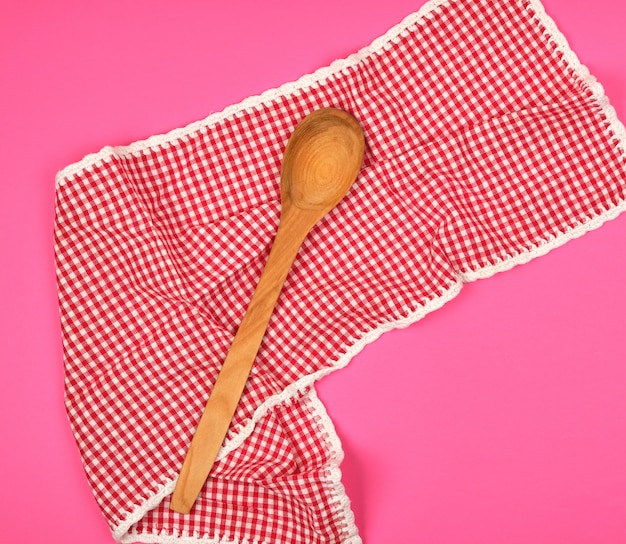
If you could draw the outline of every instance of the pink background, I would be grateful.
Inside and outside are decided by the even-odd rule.
[[[626,543],[626,220],[624,216],[542,258],[485,281],[468,284],[453,302],[407,329],[390,332],[368,347],[346,368],[319,382],[319,389],[345,446],[344,480],[365,544],[398,542],[450,544]],[[246,97],[302,75],[361,48],[417,8],[424,0],[272,1],[96,1],[4,2],[0,14],[0,540],[17,543],[107,544],[113,541],[88,487],[64,411],[62,359],[53,263],[52,230],[55,171],[108,144],[123,144],[187,124]],[[626,119],[626,4],[621,0],[545,0],[545,5],[583,61],[602,82],[621,118]]]

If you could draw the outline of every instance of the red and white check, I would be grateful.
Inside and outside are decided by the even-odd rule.
[[[106,148],[61,171],[57,177],[56,252],[66,371],[67,411],[95,497],[117,540],[148,542],[328,544],[361,542],[340,479],[341,446],[312,385],[316,379],[347,364],[352,356],[386,330],[412,323],[457,295],[462,284],[528,261],[618,215],[626,206],[626,133],[597,82],[580,63],[537,0],[432,0],[367,48],[316,73],[243,102],[182,129],[123,147]],[[218,460],[192,512],[185,516],[169,510],[169,496],[204,405],[264,266],[279,219],[280,164],[286,143],[296,124],[314,109],[329,106],[348,110],[363,125],[367,146],[362,172],[344,200],[310,232],[289,275]]]

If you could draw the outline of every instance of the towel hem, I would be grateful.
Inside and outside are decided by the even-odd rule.
[[[184,127],[176,129],[122,146],[105,146],[99,152],[86,155],[83,159],[66,167],[57,173],[56,178],[57,187],[61,186],[64,180],[92,167],[112,156],[123,156],[139,154],[152,149],[164,147],[175,141],[212,126],[229,117],[235,117],[245,112],[253,110],[259,106],[270,103],[279,98],[319,84],[336,74],[357,65],[372,55],[382,52],[411,27],[421,22],[439,7],[449,4],[450,0],[429,0],[415,12],[409,15],[382,35],[363,48],[345,58],[335,60],[330,65],[322,67],[310,74],[306,74],[295,80],[267,90],[258,95],[250,96],[238,103],[228,106],[220,112],[213,113],[201,120],[192,123]]]

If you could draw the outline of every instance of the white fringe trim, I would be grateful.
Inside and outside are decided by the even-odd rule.
[[[145,542],[138,539],[138,535],[128,534],[129,528],[143,518],[146,513],[155,508],[162,502],[165,497],[173,493],[177,478],[173,478],[160,487],[142,503],[138,505],[122,519],[122,520],[112,532],[113,538],[120,542]],[[243,543],[235,543],[223,542],[213,539],[197,541],[206,544],[245,544]],[[146,542],[159,542],[168,543],[172,540],[165,540],[160,538],[168,536],[164,534],[159,536],[158,541],[154,538],[158,535],[148,535],[153,539]],[[178,537],[173,537],[174,541],[188,543],[178,539]]]
[[[342,445],[334,425],[327,412],[325,407],[319,398],[313,387],[308,397],[314,415],[319,424],[321,433],[330,445],[333,462],[330,468],[330,478],[334,485],[334,491],[336,502],[334,509],[343,517],[346,536],[345,544],[362,544],[355,522],[354,514],[351,508],[351,503],[342,482],[342,474],[340,469],[340,465],[343,460],[344,456]]]
[[[330,466],[328,468],[328,477],[334,497],[331,506],[332,510],[339,515],[343,522],[344,536],[343,544],[362,544],[355,522],[349,499],[342,482],[342,475],[339,467],[344,457],[343,449],[335,428],[323,404],[319,398],[315,389],[311,387],[303,399],[318,425],[319,430],[329,447]],[[165,531],[140,533],[128,533],[129,526],[123,529],[123,533],[119,535],[113,534],[120,542],[129,543],[135,542],[169,544],[271,544],[258,541],[224,539],[218,535],[213,537],[203,537],[199,535],[173,535]],[[158,493],[159,497],[153,506],[157,506],[165,496]]]
[[[120,540],[120,542],[127,543],[131,543],[138,542],[150,544],[156,543],[163,544],[269,544],[256,541],[243,540],[237,541],[215,537],[210,538],[197,536],[183,535],[172,535],[164,532],[152,533],[149,532],[136,534],[125,534]]]
[[[562,55],[562,59],[573,72],[589,88],[602,110],[607,120],[607,130],[612,136],[612,140],[626,164],[626,129],[618,118],[615,110],[604,93],[603,87],[591,73],[587,67],[581,63],[575,52],[571,49],[565,36],[561,33],[553,19],[547,14],[544,7],[539,0],[528,0],[530,11],[535,21],[544,29],[544,33],[548,39]],[[522,253],[510,256],[492,265],[486,266],[474,271],[463,272],[459,277],[462,281],[468,282],[487,278],[497,273],[509,270],[517,265],[526,263],[537,257],[542,256],[572,240],[600,227],[607,221],[617,218],[622,212],[626,211],[626,200],[621,203],[588,220],[534,246]]]
[[[583,65],[576,54],[570,47],[566,38],[558,28],[554,20],[547,14],[543,5],[539,0],[527,0],[536,21],[543,27],[548,38],[563,56],[564,61],[585,84],[591,91],[601,107],[609,125],[609,129],[613,136],[614,142],[626,159],[626,129],[617,116],[615,109],[611,106],[602,86],[585,65]]]
[[[230,116],[235,116],[286,95],[321,83],[333,75],[358,64],[370,56],[383,51],[411,27],[420,24],[438,8],[446,5],[452,0],[430,0],[416,12],[410,15],[368,46],[345,59],[340,59],[295,81],[246,99],[185,127],[124,146],[106,147],[59,172],[56,179],[58,184],[114,155],[138,154],[157,147],[166,146],[179,139],[211,126]],[[219,460],[241,445],[250,434],[258,421],[272,408],[291,399],[308,388],[321,377],[343,367],[369,343],[374,341],[385,332],[410,325],[454,298],[459,293],[463,283],[489,277],[546,254],[553,249],[602,225],[605,221],[615,218],[626,209],[626,201],[617,206],[526,252],[512,256],[501,262],[459,275],[459,280],[438,298],[434,299],[405,318],[385,323],[360,337],[334,365],[298,380],[279,394],[267,399],[256,411],[251,420],[237,431],[237,435],[224,446],[218,456]],[[607,128],[626,161],[626,131],[609,102],[600,83],[579,60],[554,22],[547,14],[540,0],[528,0],[528,6],[534,18],[543,28],[548,38],[563,55],[563,60],[591,90],[607,119]],[[133,509],[113,531],[114,538],[121,542],[150,542],[186,544],[259,544],[225,540],[218,537],[176,536],[164,534],[144,535],[128,535],[128,529],[162,501],[175,487],[176,479],[169,480],[144,502]],[[322,427],[328,436],[338,460],[333,470],[333,480],[337,481],[337,497],[348,527],[355,531],[344,544],[360,544],[361,540],[357,535],[349,500],[341,483],[339,464],[344,455],[333,425],[316,394],[313,405]]]
[[[441,5],[446,5],[451,0],[429,0],[418,11],[407,16],[404,20],[367,46],[344,59],[337,59],[328,66],[320,68],[311,74],[304,75],[295,81],[286,83],[276,88],[266,90],[262,94],[248,97],[239,103],[228,106],[224,110],[212,114],[202,120],[194,122],[184,127],[175,129],[164,134],[152,136],[144,140],[140,140],[124,146],[106,146],[96,153],[87,155],[80,161],[70,165],[57,173],[56,180],[57,186],[61,186],[65,180],[104,161],[111,156],[124,156],[140,154],[151,149],[168,146],[175,141],[195,133],[205,128],[209,128],[223,120],[253,110],[259,106],[268,104],[277,99],[320,84],[335,74],[355,66],[372,55],[384,51],[386,47],[393,45],[395,40],[410,27],[420,23]]]

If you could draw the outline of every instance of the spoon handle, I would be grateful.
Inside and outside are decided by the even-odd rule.
[[[302,210],[288,203],[282,211],[279,227],[264,270],[212,390],[182,466],[171,501],[171,509],[184,514],[189,512],[201,490],[214,463],[238,404],[283,285],[301,244],[319,215],[308,210]]]

